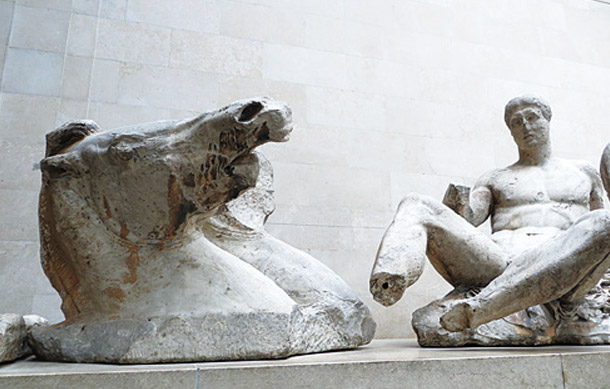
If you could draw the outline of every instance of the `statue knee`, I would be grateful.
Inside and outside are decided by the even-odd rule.
[[[423,203],[422,200],[422,195],[413,192],[406,195],[400,202],[397,208],[396,215],[397,216],[405,214],[409,214],[413,212],[414,209],[420,208]]]
[[[595,215],[595,223],[598,227],[598,231],[606,236],[608,241],[610,242],[610,210],[597,210],[593,212]]]
[[[610,230],[610,211],[604,209],[601,209],[590,212],[590,217],[593,224],[601,231],[606,231]]]
[[[595,239],[600,241],[607,242],[610,246],[610,210],[600,209],[599,210],[595,210],[587,214],[583,217],[578,220],[575,224],[581,227],[591,231],[595,234]]]
[[[399,202],[399,207],[407,206],[410,204],[418,204],[422,202],[422,195],[419,194],[415,192],[412,192],[408,194]]]
[[[439,208],[442,204],[435,199],[429,196],[413,192],[406,195],[401,201],[398,208],[399,211],[406,208],[410,208],[414,206],[423,207],[427,209],[433,210]]]
[[[453,212],[439,201],[429,196],[416,193],[410,193],[402,199],[399,205],[395,215],[394,221],[399,223],[406,222],[410,224],[434,224],[436,220],[447,212]]]

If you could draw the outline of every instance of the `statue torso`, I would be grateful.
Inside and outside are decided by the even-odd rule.
[[[516,164],[497,171],[492,177],[489,184],[493,197],[492,222],[493,239],[502,246],[510,246],[511,251],[518,251],[539,244],[556,235],[559,231],[567,229],[580,217],[588,212],[593,182],[574,162],[557,159],[553,159],[541,166],[521,166]]]

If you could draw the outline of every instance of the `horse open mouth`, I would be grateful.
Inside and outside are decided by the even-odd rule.
[[[278,129],[272,131],[271,132],[265,121],[255,133],[257,139],[259,144],[240,154],[230,162],[229,166],[234,168],[240,166],[258,164],[258,158],[254,150],[259,146],[270,141],[271,142],[284,142],[288,141],[290,135],[293,130],[293,125],[288,124]]]
[[[273,137],[271,135],[269,139],[274,142],[285,142],[289,140],[291,132],[293,131],[293,127],[292,125],[288,125],[277,131],[276,132]]]
[[[289,136],[293,129],[293,127],[290,123],[283,126],[278,129],[272,130],[269,127],[267,122],[265,121],[255,132],[254,134],[257,140],[261,142],[265,143],[269,141],[274,142],[285,142],[289,140]]]

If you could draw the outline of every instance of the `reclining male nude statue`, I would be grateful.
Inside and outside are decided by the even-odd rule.
[[[411,193],[400,204],[394,219],[381,242],[370,280],[370,289],[376,301],[388,306],[399,300],[407,287],[414,283],[422,272],[426,256],[441,276],[457,289],[444,298],[413,313],[413,325],[422,346],[494,345],[530,345],[556,343],[605,343],[610,341],[610,292],[604,274],[610,265],[610,212],[603,210],[603,187],[598,171],[585,162],[563,160],[552,156],[549,134],[550,106],[539,97],[525,96],[510,100],[505,109],[505,120],[519,149],[519,161],[505,168],[493,170],[483,175],[472,188],[450,186],[442,203],[426,196]],[[491,237],[476,229],[491,216]],[[602,171],[609,172],[609,152],[602,162]]]
[[[44,271],[61,297],[65,321],[56,325],[32,329],[29,344],[39,359],[86,362],[139,363],[277,358],[304,353],[353,348],[371,341],[376,327],[368,309],[342,279],[309,255],[274,238],[263,230],[263,222],[270,213],[271,166],[252,150],[265,143],[286,141],[292,128],[291,112],[287,105],[263,97],[234,103],[188,120],[150,123],[102,132],[93,121],[69,122],[47,135],[47,151],[41,165],[43,179],[40,200],[41,257]],[[238,202],[232,206],[226,205],[238,197]]]

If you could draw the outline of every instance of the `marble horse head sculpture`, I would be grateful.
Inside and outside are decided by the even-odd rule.
[[[104,132],[92,121],[69,122],[48,134],[46,156],[41,162],[42,184],[39,209],[42,265],[47,276],[62,298],[66,321],[31,333],[30,343],[35,353],[42,359],[89,362],[140,363],[175,361],[275,358],[310,351],[295,346],[294,333],[301,314],[298,304],[269,278],[246,262],[224,250],[206,238],[201,226],[225,204],[256,184],[260,164],[253,149],[265,143],[286,141],[292,129],[291,112],[287,105],[265,98],[235,102],[217,111],[202,114],[190,120],[150,123]]]

